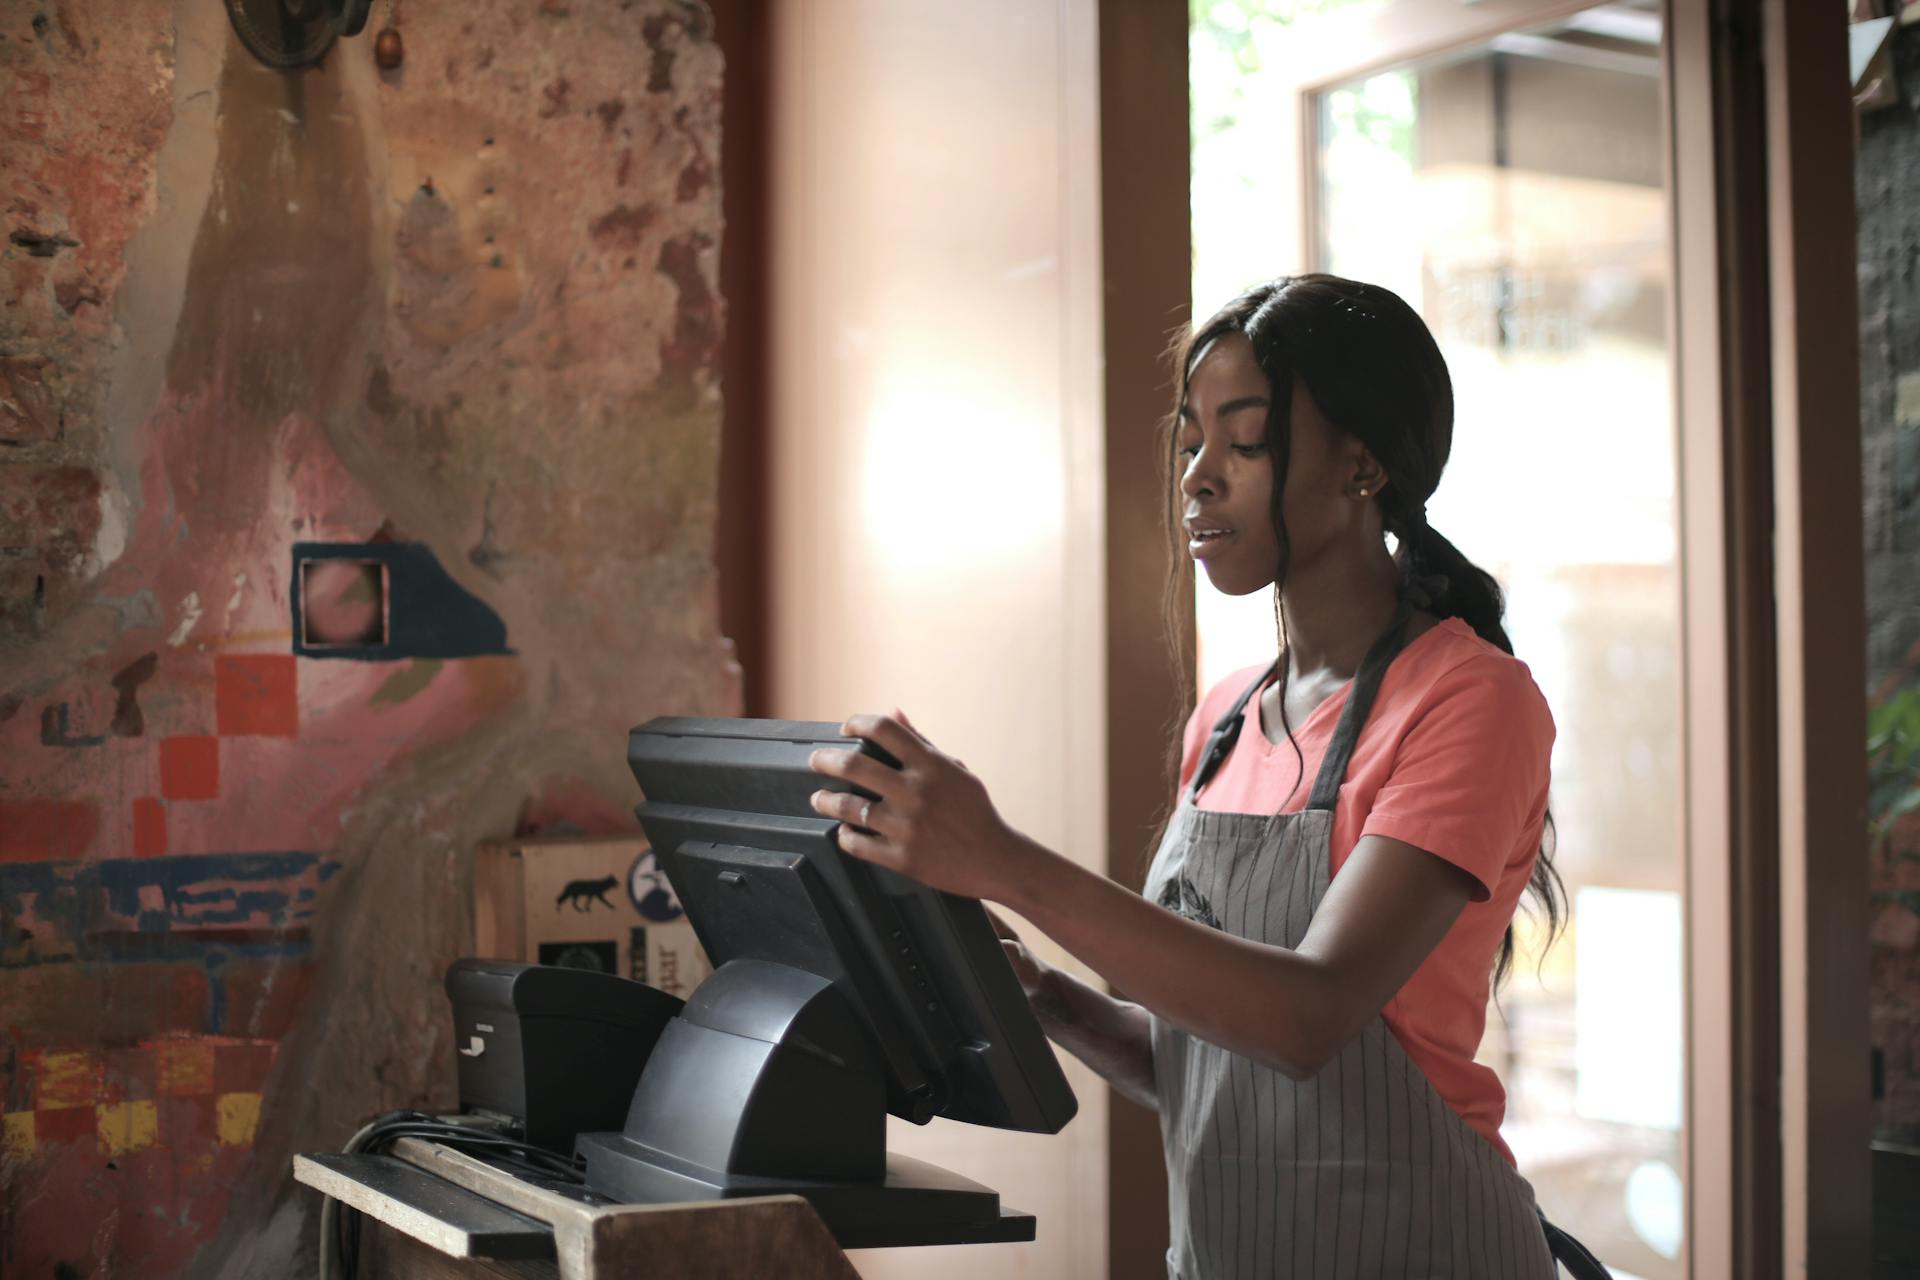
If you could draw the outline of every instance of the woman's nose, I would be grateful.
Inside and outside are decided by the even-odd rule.
[[[1184,497],[1193,498],[1204,494],[1218,496],[1219,482],[1213,452],[1204,445],[1197,453],[1187,458],[1180,482],[1180,488]]]

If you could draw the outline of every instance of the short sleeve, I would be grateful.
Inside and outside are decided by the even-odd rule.
[[[1536,846],[1546,807],[1554,729],[1549,709],[1524,664],[1503,654],[1484,654],[1462,663],[1435,681],[1413,714],[1398,744],[1389,776],[1376,795],[1361,834],[1385,836],[1418,847],[1466,871],[1476,882],[1473,900],[1487,901],[1511,860],[1526,855],[1529,840]]]

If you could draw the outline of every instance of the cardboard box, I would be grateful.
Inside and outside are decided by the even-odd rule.
[[[535,839],[485,844],[478,849],[474,866],[476,956],[595,969],[628,977],[684,999],[712,969],[643,835],[632,836]]]

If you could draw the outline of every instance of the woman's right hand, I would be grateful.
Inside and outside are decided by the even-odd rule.
[[[1015,930],[991,907],[985,907],[986,911],[1014,971],[1030,1001],[1037,995],[1049,967],[1029,950]]]
[[[1055,969],[1033,953],[1008,922],[988,905],[987,914],[1043,1032],[1140,1105],[1157,1110],[1152,1056],[1150,1023],[1145,1010],[1077,980],[1069,970]]]

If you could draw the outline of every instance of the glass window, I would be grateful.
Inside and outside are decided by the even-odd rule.
[[[1423,313],[1445,353],[1455,385],[1456,427],[1451,462],[1428,511],[1433,524],[1506,587],[1509,636],[1551,704],[1558,728],[1552,797],[1558,864],[1574,911],[1566,934],[1542,956],[1539,921],[1518,920],[1523,950],[1490,1018],[1480,1057],[1502,1075],[1510,1098],[1504,1134],[1549,1215],[1566,1219],[1619,1276],[1678,1277],[1684,1275],[1682,905],[1684,850],[1674,409],[1668,327],[1669,213],[1664,178],[1659,9],[1620,3],[1312,94],[1315,267],[1393,288]],[[1207,242],[1237,215],[1212,206],[1295,175],[1259,173],[1259,88],[1244,88],[1230,146],[1209,136],[1223,89],[1202,90],[1195,56],[1195,305],[1211,308],[1251,279],[1298,265],[1252,261],[1230,284],[1222,256],[1258,237]],[[1203,688],[1240,666],[1271,658],[1276,641],[1270,596],[1225,600],[1199,578],[1197,610]],[[1213,40],[1196,28],[1197,52]]]

